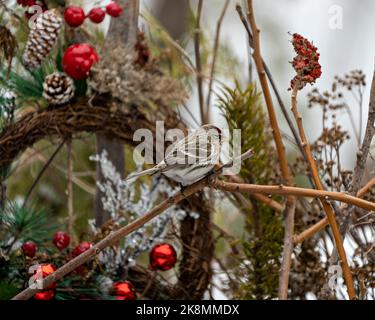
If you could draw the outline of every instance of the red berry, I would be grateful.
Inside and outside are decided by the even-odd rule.
[[[112,2],[106,6],[106,13],[109,15],[113,17],[119,17],[121,14],[123,10],[116,2]]]
[[[136,298],[134,287],[129,281],[120,281],[114,283],[112,288],[112,292],[116,295],[116,300],[135,300]]]
[[[80,44],[75,44],[71,46],[65,51],[62,62],[63,68],[68,75],[74,79],[81,80],[85,79],[89,74],[91,68],[93,64],[99,60],[98,56],[93,47],[85,43]]]
[[[27,256],[31,258],[34,257],[37,249],[37,245],[32,241],[26,241],[22,246],[23,253]]]
[[[53,242],[56,247],[60,250],[62,250],[69,246],[70,240],[70,238],[68,234],[62,231],[57,231],[59,232],[56,232],[53,238]]]
[[[54,296],[55,295],[54,290],[45,290],[47,291],[38,292],[34,295],[34,299],[37,300],[51,300]]]
[[[92,243],[84,241],[85,242],[82,242],[76,247],[75,248],[72,252],[72,256],[75,257],[76,257],[86,251],[92,247]]]
[[[177,255],[175,249],[170,245],[166,243],[165,243],[154,246],[152,249],[149,256],[150,260],[150,269],[153,270],[158,270],[165,271],[169,270],[174,267],[174,266],[177,261]]]
[[[72,27],[76,27],[80,26],[83,23],[85,19],[85,15],[84,11],[81,7],[75,6],[70,6],[66,8],[64,12],[64,18],[67,24]]]
[[[94,23],[100,23],[104,20],[105,16],[105,13],[103,9],[99,8],[92,8],[88,14],[89,19]]]

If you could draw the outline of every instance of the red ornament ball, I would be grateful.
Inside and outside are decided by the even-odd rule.
[[[113,284],[112,291],[116,296],[116,300],[134,300],[136,299],[136,295],[134,287],[129,281],[118,281]]]
[[[72,78],[78,80],[82,80],[88,77],[90,71],[93,64],[99,60],[98,56],[96,52],[93,47],[85,43],[71,45],[65,52],[62,61],[63,68],[65,72]]]
[[[92,8],[88,14],[88,18],[94,23],[100,23],[104,20],[105,16],[105,11],[103,9],[99,8]]]
[[[28,241],[24,243],[21,248],[25,256],[32,258],[35,256],[37,248],[37,245],[32,241]]]
[[[55,294],[54,290],[45,290],[47,291],[38,292],[34,295],[34,299],[37,300],[49,300],[53,299]]]
[[[72,27],[76,27],[81,26],[85,19],[85,14],[83,9],[81,7],[77,6],[70,6],[66,8],[64,12],[64,18],[67,24]]]
[[[81,242],[77,247],[76,246],[72,252],[72,256],[75,257],[76,257],[86,251],[92,247],[92,243],[84,241],[85,242]]]
[[[114,17],[119,17],[121,14],[123,10],[120,5],[119,6],[116,2],[112,2],[106,6],[106,13],[111,16]]]
[[[159,244],[153,247],[151,251],[149,256],[150,262],[150,269],[153,270],[158,270],[165,271],[169,270],[174,267],[177,261],[177,254],[174,248],[170,245],[166,243],[162,243],[164,244]]]
[[[59,232],[56,232],[53,238],[53,242],[56,247],[60,250],[62,250],[68,247],[70,242],[70,238],[68,234],[62,231],[57,231]]]

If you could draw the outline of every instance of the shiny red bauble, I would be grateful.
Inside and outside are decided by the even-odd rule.
[[[92,8],[88,14],[88,18],[94,23],[100,23],[104,20],[105,16],[105,11],[103,9],[99,8]]]
[[[76,257],[86,251],[92,247],[92,243],[84,241],[85,242],[81,242],[77,247],[76,246],[72,252],[72,256],[75,257]]]
[[[78,80],[82,80],[88,77],[90,71],[93,64],[99,60],[98,56],[96,52],[93,47],[88,44],[83,43],[71,45],[65,52],[62,61],[63,68],[65,72],[72,78]]]
[[[150,269],[153,270],[158,270],[165,271],[169,270],[174,267],[177,261],[177,254],[174,248],[170,245],[166,243],[162,243],[164,244],[159,244],[153,247],[151,251],[149,256],[150,264]]]
[[[116,300],[134,300],[136,299],[136,295],[134,287],[129,281],[119,281],[114,283],[113,282],[112,291],[115,296],[116,294]]]
[[[64,12],[64,18],[67,24],[72,27],[76,27],[81,26],[85,19],[85,14],[83,9],[81,7],[77,6],[70,6],[66,8]]]
[[[24,243],[21,248],[25,256],[32,258],[35,256],[37,248],[37,245],[32,241],[28,241]]]
[[[62,231],[57,231],[59,232],[56,232],[53,238],[53,242],[56,247],[60,250],[62,250],[68,247],[70,242],[70,238],[68,234]]]
[[[53,290],[45,290],[47,291],[38,292],[34,295],[34,299],[37,300],[51,300],[55,295],[55,291]]]
[[[123,10],[116,2],[112,2],[106,6],[106,13],[111,16],[114,17],[119,17],[121,14]]]

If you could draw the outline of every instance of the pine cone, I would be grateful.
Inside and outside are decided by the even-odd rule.
[[[59,72],[55,72],[47,76],[43,84],[43,97],[50,103],[54,105],[60,105],[66,103],[74,96],[74,92],[75,88],[74,85],[73,80],[64,73]]]
[[[48,10],[40,14],[37,18],[29,34],[25,49],[23,56],[23,62],[26,68],[30,69],[34,69],[40,67],[41,63],[46,59],[54,45],[61,29],[62,23],[62,18],[58,12],[54,9]]]

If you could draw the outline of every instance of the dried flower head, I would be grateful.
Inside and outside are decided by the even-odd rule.
[[[292,42],[294,49],[297,54],[292,62],[293,67],[297,74],[291,81],[291,88],[295,88],[295,87],[299,90],[303,88],[307,84],[312,84],[322,75],[321,66],[319,63],[319,59],[320,55],[317,51],[317,48],[308,40],[300,35],[296,33],[292,35]]]

